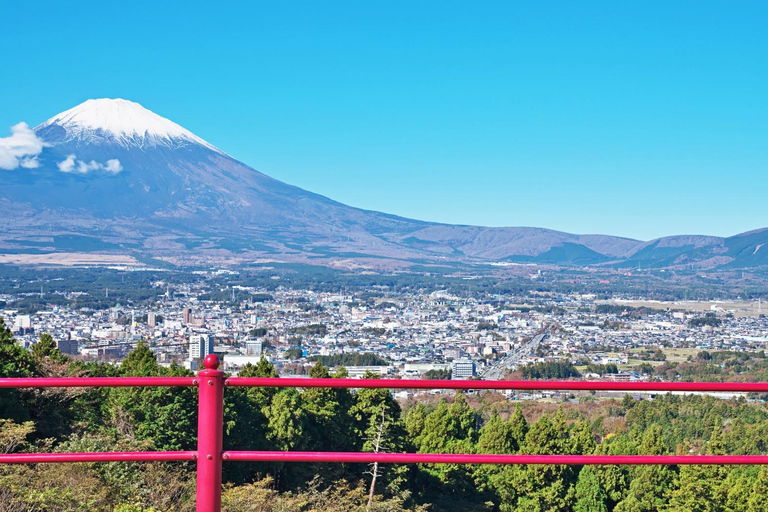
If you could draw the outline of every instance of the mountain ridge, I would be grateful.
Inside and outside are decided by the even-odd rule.
[[[427,222],[354,207],[280,181],[245,165],[186,129],[129,100],[90,100],[47,120],[32,130],[43,143],[37,167],[0,172],[2,221],[7,228],[0,233],[0,251],[41,250],[34,240],[70,236],[98,239],[111,251],[122,251],[179,264],[210,262],[246,263],[263,257],[326,264],[347,260],[374,266],[377,262],[406,268],[413,261],[472,263],[500,261],[577,265],[703,266],[731,266],[768,264],[768,249],[760,251],[768,236],[768,230],[756,230],[729,238],[688,235],[646,241],[601,234],[574,234],[537,227],[488,227]]]

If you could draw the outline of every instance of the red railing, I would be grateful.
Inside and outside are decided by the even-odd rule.
[[[116,387],[199,386],[197,451],[147,452],[52,453],[0,454],[0,463],[41,463],[139,461],[197,461],[197,512],[221,512],[222,461],[341,462],[370,463],[545,464],[579,465],[606,464],[636,465],[651,464],[676,465],[706,464],[741,465],[768,464],[768,456],[687,455],[683,456],[565,455],[428,454],[404,453],[246,451],[223,451],[223,395],[225,386],[248,387],[438,389],[590,390],[689,392],[768,392],[768,383],[675,383],[641,382],[531,381],[441,381],[427,380],[256,378],[224,377],[224,372],[218,370],[219,360],[215,355],[208,355],[204,362],[205,369],[199,372],[197,377],[50,378],[0,378],[0,388],[65,387]]]

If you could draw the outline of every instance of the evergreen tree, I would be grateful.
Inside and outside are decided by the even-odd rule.
[[[14,338],[11,330],[6,327],[4,321],[0,317],[0,377],[4,378],[11,377],[27,377],[32,375],[35,370],[34,360],[26,350],[20,346]],[[30,419],[29,411],[21,398],[19,390],[15,389],[0,389],[0,417],[11,419],[17,422],[26,421]]]
[[[656,465],[638,466],[633,473],[627,497],[616,506],[616,512],[648,512],[664,510],[668,501],[668,496],[675,479],[675,471],[668,466]],[[639,455],[659,455],[664,454],[666,450],[661,440],[662,428],[656,425],[645,432],[638,450]]]
[[[453,404],[449,406],[443,401],[425,418],[424,425],[421,435],[414,440],[419,453],[473,453],[475,449],[474,444],[477,431],[475,427],[476,419],[476,414],[469,406],[463,394],[456,393]],[[445,493],[454,493],[467,494],[474,486],[468,466],[453,464],[428,464],[421,467],[429,474],[443,484]]]
[[[725,509],[727,498],[727,490],[722,486],[728,475],[728,470],[725,466],[717,465],[686,465],[681,466],[678,477],[678,487],[670,494],[670,505],[673,509],[684,510],[689,510],[693,512],[719,512]],[[722,441],[720,427],[716,427],[710,437],[706,452],[712,455],[721,455],[725,453]]]
[[[593,466],[594,472],[600,482],[601,487],[605,490],[607,497],[609,509],[613,510],[614,506],[625,498],[629,485],[629,472],[626,466],[613,465]],[[602,443],[596,447],[595,453],[601,455],[624,455],[636,454],[636,446],[628,440],[625,434],[604,439]]]
[[[605,491],[601,486],[594,468],[590,466],[584,466],[579,473],[575,489],[575,493],[576,501],[574,507],[574,512],[608,512],[607,503],[607,495]]]
[[[224,395],[224,445],[233,450],[268,450],[283,449],[276,446],[268,428],[267,410],[271,407],[278,388],[252,387],[243,388],[236,387],[227,389]],[[259,473],[275,473],[283,466],[274,464],[246,462],[239,464],[225,465],[224,470],[227,478],[240,483],[251,481]],[[239,377],[256,377],[273,378],[278,376],[274,367],[263,356],[256,365],[246,364],[239,373]]]
[[[503,421],[496,410],[494,410],[488,422],[480,430],[476,449],[479,454],[511,454],[516,453],[519,449],[518,441],[514,436],[513,427],[513,423]]]
[[[409,439],[416,440],[422,433],[424,429],[426,418],[428,414],[427,410],[423,403],[418,402],[407,410],[405,421],[405,427]]]
[[[515,410],[509,421],[510,425],[510,432],[518,448],[522,446],[528,431],[529,427],[528,423],[523,414],[520,405],[516,404]]]
[[[748,512],[763,512],[768,510],[768,466],[761,466],[753,485],[751,495],[748,502]]]
[[[31,349],[31,353],[33,357],[39,360],[49,358],[60,359],[62,355],[59,351],[56,344],[51,335],[47,333],[43,333],[40,337],[38,342],[33,345]]]
[[[350,415],[350,411],[353,401],[351,394],[348,389],[338,388],[309,388],[302,393],[302,402],[308,417],[308,432],[311,446],[315,449],[327,451],[352,451],[359,450],[362,442],[353,435],[353,423]],[[331,376],[327,369],[319,361],[310,371],[310,378],[330,378]],[[335,377],[342,377],[346,374],[337,372]]]
[[[128,387],[126,388],[109,388],[106,404],[110,426],[118,435],[153,441],[155,449],[164,450],[178,450],[193,449],[196,442],[197,388],[187,387]],[[189,372],[178,366],[166,369],[159,366],[153,353],[144,342],[139,342],[136,348],[128,354],[119,369],[119,375],[127,377],[168,376],[190,376]]]

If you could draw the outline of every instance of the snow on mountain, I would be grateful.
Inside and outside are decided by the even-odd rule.
[[[91,99],[48,120],[36,127],[34,131],[39,134],[43,134],[49,139],[56,139],[60,142],[71,142],[89,144],[109,143],[128,148],[164,147],[174,149],[192,144],[201,145],[219,153],[223,152],[174,122],[162,117],[134,102],[122,99],[108,99]]]
[[[0,254],[7,249],[17,254],[40,252],[42,240],[51,240],[48,251],[101,250],[128,252],[181,265],[250,262],[260,259],[337,266],[374,265],[372,260],[380,259],[382,268],[397,268],[413,262],[461,263],[494,262],[621,266],[650,268],[677,267],[726,268],[768,266],[768,230],[723,239],[714,237],[675,237],[647,242],[602,235],[577,235],[545,229],[520,227],[492,228],[431,223],[350,207],[319,195],[276,180],[232,158],[180,126],[131,101],[119,99],[90,100],[57,115],[32,130],[22,123],[13,127],[11,136],[0,140],[0,167],[20,172],[0,172]]]

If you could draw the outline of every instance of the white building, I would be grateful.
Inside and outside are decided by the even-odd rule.
[[[246,348],[246,356],[261,356],[263,351],[263,342],[260,340],[249,340],[245,342]]]
[[[16,330],[21,329],[27,329],[31,328],[31,319],[30,315],[18,315],[15,320],[15,326]]]
[[[453,362],[452,371],[452,380],[461,380],[470,378],[476,376],[476,365],[474,361],[470,360],[461,360]]]
[[[197,359],[204,358],[208,355],[214,353],[214,342],[213,337],[207,334],[197,334],[190,336],[189,347],[189,360],[193,361]]]

